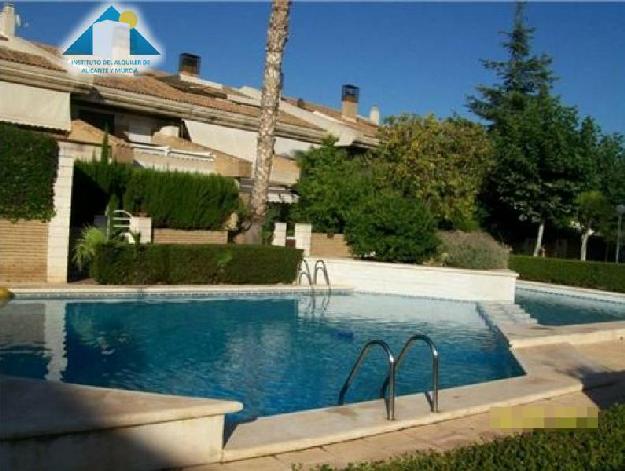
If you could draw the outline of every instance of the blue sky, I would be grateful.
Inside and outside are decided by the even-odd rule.
[[[353,83],[361,88],[361,113],[366,114],[371,104],[379,105],[383,115],[408,112],[446,116],[454,112],[469,116],[464,101],[478,83],[489,83],[494,79],[480,64],[480,58],[504,58],[499,32],[510,29],[513,7],[510,3],[324,3],[296,2],[292,9],[290,38],[286,48],[285,71],[285,94],[335,106],[339,104],[341,83]],[[536,31],[533,50],[553,56],[555,73],[560,77],[554,88],[567,104],[576,105],[582,114],[594,116],[606,132],[625,132],[625,3],[536,3],[527,4],[527,18]],[[162,69],[175,71],[180,51],[202,55],[202,77],[235,86],[248,85],[259,86],[262,78],[265,38],[269,9],[269,3],[215,3],[211,2],[173,3],[124,3],[140,11],[138,29],[145,23],[167,54]],[[93,3],[49,3],[17,2],[16,7],[26,25],[18,33],[27,38],[60,45],[97,5]]]

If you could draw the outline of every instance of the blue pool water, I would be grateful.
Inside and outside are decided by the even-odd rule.
[[[0,310],[0,373],[4,374],[61,380],[65,382],[183,395],[235,399],[244,403],[244,410],[229,419],[236,422],[279,413],[336,405],[338,393],[363,344],[370,339],[385,339],[397,355],[407,337],[416,332],[426,333],[437,343],[440,353],[440,381],[443,388],[521,375],[523,371],[509,351],[504,340],[489,328],[478,313],[475,304],[383,295],[356,294],[332,297],[324,313],[320,299],[313,311],[309,296],[265,297],[96,301],[62,300],[12,302]],[[426,391],[430,388],[431,362],[428,349],[420,345],[406,358],[398,377],[398,394]],[[382,352],[373,352],[347,395],[347,403],[377,398],[386,371]]]
[[[546,293],[528,290],[516,289],[516,302],[541,324],[546,325],[566,325],[604,322],[625,321],[625,303],[598,300],[596,299]]]

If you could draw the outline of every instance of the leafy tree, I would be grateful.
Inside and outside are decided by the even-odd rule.
[[[365,170],[364,159],[360,156],[350,156],[347,150],[333,146],[336,140],[328,137],[319,148],[309,150],[298,154],[298,161],[301,171],[300,178],[296,186],[296,190],[299,196],[298,203],[293,212],[293,220],[311,222],[315,231],[330,233],[343,233],[349,213],[354,210],[358,203],[365,193],[371,190],[371,182]]]
[[[498,162],[489,177],[487,191],[501,210],[514,214],[519,221],[537,224],[537,234],[534,256],[539,253],[546,222],[564,225],[574,214],[576,197],[586,188],[587,172],[586,163],[579,149],[579,136],[577,128],[577,115],[575,110],[561,105],[557,99],[550,97],[543,97],[539,99],[528,100],[524,110],[509,115],[499,122],[493,133]]]
[[[594,121],[590,118],[586,118],[582,124],[581,130],[582,150],[587,156],[590,166],[588,174],[588,190],[599,192],[603,195],[607,206],[606,213],[601,221],[600,234],[607,244],[616,243],[617,237],[617,223],[616,206],[625,203],[625,141],[622,135],[616,134],[605,135]]]
[[[350,246],[353,253],[358,256],[384,261],[411,263],[419,263],[435,255],[439,242],[436,236],[436,224],[434,219],[426,208],[419,201],[411,200],[392,190],[386,190],[372,194],[361,200],[358,208],[349,214],[345,232],[346,240]]]
[[[473,228],[476,208],[476,197],[483,183],[483,179],[493,162],[493,156],[491,142],[482,126],[464,119],[456,117],[440,120],[432,115],[421,117],[408,114],[389,118],[380,131],[380,147],[376,155],[380,161],[384,163],[389,186],[395,188],[408,198],[419,200],[432,214],[442,226],[461,229]]]
[[[537,225],[537,233],[534,255],[538,255],[547,221],[561,226],[568,223],[575,210],[575,197],[589,187],[594,172],[591,164],[592,132],[588,124],[579,129],[576,110],[562,105],[558,98],[550,95],[554,77],[550,68],[551,59],[546,55],[535,56],[530,48],[534,30],[526,25],[524,17],[524,3],[517,2],[512,31],[506,34],[507,38],[503,45],[508,57],[503,61],[483,61],[486,68],[495,72],[499,82],[493,86],[478,86],[479,97],[469,97],[468,106],[478,116],[488,121],[495,146],[495,165],[488,179],[481,199],[488,217],[492,220],[505,221],[512,216],[511,227],[516,229],[519,221]]]
[[[577,225],[581,233],[581,243],[580,260],[585,261],[586,257],[588,241],[591,235],[596,232],[597,228],[605,227],[610,218],[614,216],[614,211],[605,196],[599,191],[594,190],[581,193],[576,200],[577,206]]]

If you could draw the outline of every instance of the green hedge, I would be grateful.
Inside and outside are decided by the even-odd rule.
[[[234,179],[217,175],[163,171],[133,167],[126,164],[94,162],[77,162],[75,167],[72,225],[79,226],[92,223],[94,214],[103,214],[110,199],[114,194],[123,204],[123,209],[135,213],[147,213],[152,219],[153,226],[180,229],[195,229],[216,230],[221,229],[231,214],[239,209],[238,187]]]
[[[7,124],[0,124],[0,217],[15,220],[21,219],[49,221],[54,214],[53,187],[56,179],[58,166],[58,145],[53,138],[40,133],[26,130]]]
[[[510,257],[509,268],[519,273],[521,279],[532,281],[536,281],[619,292],[625,292],[625,264],[621,264],[597,262],[585,262],[565,259],[547,258],[515,255]]]
[[[500,470],[522,471],[529,470],[625,470],[625,405],[618,405],[600,413],[598,429],[558,430],[540,430],[518,436],[511,436],[485,444],[469,446],[441,454],[432,452],[428,453],[421,453],[392,460],[387,463],[351,465],[346,469],[353,471],[442,471],[461,470],[465,471]],[[320,470],[328,470],[333,468],[324,465]]]
[[[262,284],[291,283],[295,280],[303,251],[284,247],[240,245],[145,245],[136,246],[115,242],[99,245],[91,268],[91,275],[98,283],[105,284],[250,284]]]

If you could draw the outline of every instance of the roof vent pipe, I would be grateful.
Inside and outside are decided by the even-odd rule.
[[[371,107],[369,115],[369,121],[375,125],[379,125],[380,123],[380,111],[378,106],[375,105]]]
[[[19,18],[16,14],[14,5],[11,3],[6,3],[0,13],[0,33],[8,38],[15,37],[16,26],[19,26],[20,22]]]

